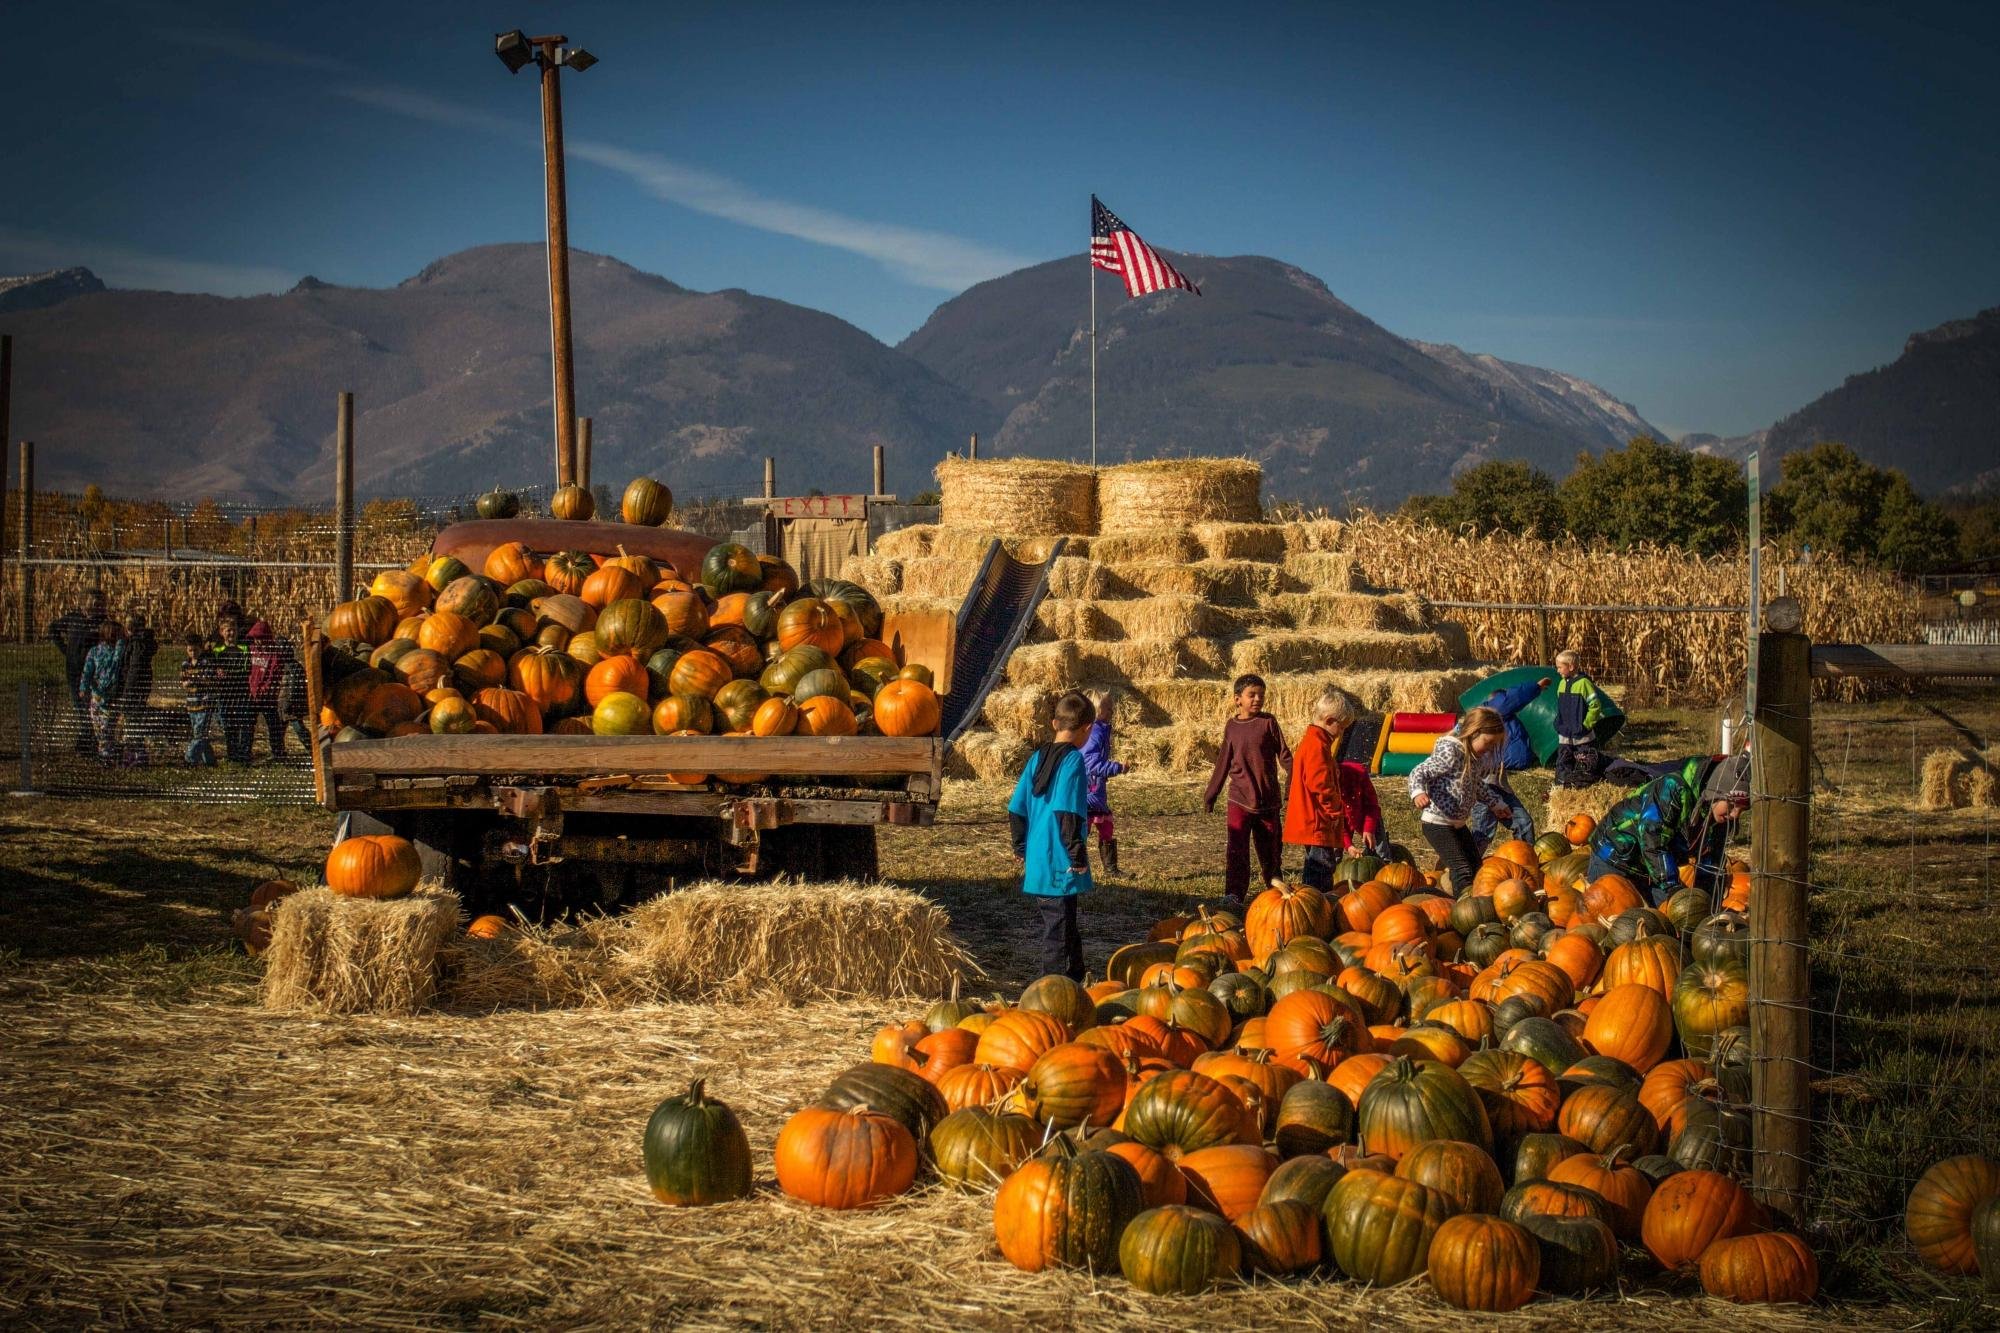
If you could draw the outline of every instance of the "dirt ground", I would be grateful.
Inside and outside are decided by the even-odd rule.
[[[0,813],[0,1320],[17,1325],[474,1325],[1257,1327],[1490,1326],[1437,1304],[1423,1282],[1380,1292],[1337,1281],[1260,1282],[1197,1300],[1142,1297],[1116,1277],[1018,1274],[991,1244],[990,1198],[927,1187],[874,1211],[841,1215],[794,1205],[771,1183],[770,1146],[783,1120],[865,1052],[877,1025],[921,1010],[921,1003],[704,1006],[324,1020],[266,1013],[256,1006],[256,966],[230,945],[225,916],[263,876],[312,874],[324,854],[328,821],[313,810],[12,799]],[[1909,1174],[1963,1142],[1994,1152],[1996,1003],[1993,811],[1917,816],[1912,760],[1962,729],[1991,740],[2000,709],[1976,697],[1824,711],[1814,921],[1827,1024],[1817,1244],[1831,1300],[1813,1310],[1736,1310],[1630,1263],[1624,1292],[1587,1302],[1538,1302],[1509,1320],[1522,1326],[1992,1327],[2000,1315],[1970,1283],[1935,1280],[1914,1269],[1896,1223]],[[1034,975],[1032,931],[1009,877],[1002,790],[955,785],[935,828],[884,833],[883,872],[943,902],[996,991],[1014,993]],[[1191,786],[1114,787],[1126,874],[1087,899],[1084,920],[1090,961],[1220,888],[1221,820],[1201,814]],[[639,1136],[653,1105],[699,1076],[743,1117],[758,1165],[759,1190],[738,1205],[681,1211],[652,1204],[640,1173]],[[1666,714],[1635,721],[1630,748],[1641,755],[1691,751],[1707,719]],[[1393,826],[1410,833],[1396,783],[1382,784]]]

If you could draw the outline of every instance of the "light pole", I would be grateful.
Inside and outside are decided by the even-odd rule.
[[[557,486],[574,483],[577,478],[576,429],[566,213],[566,196],[559,74],[563,66],[580,73],[598,61],[582,48],[563,48],[564,35],[527,36],[518,29],[495,36],[495,54],[515,74],[531,63],[539,66],[544,140],[547,234]]]

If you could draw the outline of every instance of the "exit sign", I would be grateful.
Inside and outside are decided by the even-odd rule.
[[[865,519],[868,496],[861,494],[830,495],[760,498],[755,502],[764,504],[772,515],[779,518],[844,518]]]

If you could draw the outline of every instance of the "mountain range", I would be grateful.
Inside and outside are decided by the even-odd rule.
[[[85,268],[0,281],[0,316],[16,340],[14,434],[38,440],[37,479],[45,486],[193,499],[207,494],[320,504],[331,489],[334,394],[356,392],[357,488],[365,495],[458,495],[552,476],[545,258],[539,244],[496,244],[452,254],[391,289],[343,287],[308,277],[284,295],[243,298],[108,289]],[[593,478],[614,484],[646,471],[685,495],[754,493],[767,455],[777,458],[780,491],[860,489],[872,444],[885,446],[889,488],[906,496],[930,488],[934,463],[978,432],[982,454],[1080,458],[1089,452],[1089,348],[1080,257],[1031,267],[968,289],[895,348],[826,313],[736,290],[695,292],[602,255],[572,252],[578,404],[593,420]],[[1658,432],[1610,392],[1566,374],[1397,336],[1347,305],[1310,274],[1270,258],[1171,256],[1204,290],[1128,301],[1114,276],[1099,273],[1099,459],[1240,454],[1263,462],[1271,498],[1391,505],[1485,458],[1524,458],[1560,476],[1578,455]],[[1991,311],[1954,337],[1935,331],[1911,342],[1934,389],[1992,362]],[[1951,439],[1990,415],[1989,397],[1949,417]],[[1843,400],[1851,417],[1865,419],[1872,381]]]

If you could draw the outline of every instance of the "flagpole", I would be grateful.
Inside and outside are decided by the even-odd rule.
[[[1091,465],[1094,469],[1097,464],[1097,321],[1095,291],[1095,267],[1094,258],[1087,248],[1086,258],[1090,287],[1090,324],[1091,422],[1090,441]]]

